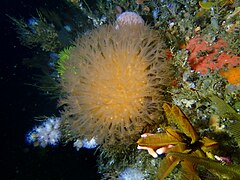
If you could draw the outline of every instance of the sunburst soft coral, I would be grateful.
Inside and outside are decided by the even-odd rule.
[[[165,61],[165,54],[163,42],[158,33],[147,26],[135,24],[130,26],[123,26],[118,29],[111,25],[103,26],[78,39],[76,42],[75,47],[71,49],[69,60],[65,62],[66,69],[63,75],[63,88],[68,95],[63,100],[66,105],[62,116],[70,122],[73,132],[82,137],[86,137],[90,139],[96,137],[97,144],[104,145],[110,145],[130,142],[134,143],[133,137],[140,134],[146,125],[157,123],[161,114],[160,110],[162,105],[163,97],[163,89],[169,82],[171,69]]]

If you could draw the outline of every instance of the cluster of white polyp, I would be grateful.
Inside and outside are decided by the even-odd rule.
[[[34,145],[35,146],[39,146],[44,148],[48,145],[52,145],[53,146],[57,145],[60,140],[61,135],[60,128],[60,123],[61,119],[57,117],[52,117],[45,119],[41,125],[37,126],[36,126],[27,134],[26,138],[27,142]]]

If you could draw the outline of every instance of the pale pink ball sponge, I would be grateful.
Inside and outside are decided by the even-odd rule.
[[[62,115],[71,125],[72,131],[78,136],[90,139],[94,137],[99,145],[104,145],[123,144],[124,146],[130,143],[134,143],[142,132],[144,127],[159,123],[159,119],[161,115],[161,110],[163,99],[163,91],[170,81],[171,68],[165,60],[165,53],[163,43],[158,33],[146,26],[136,24],[129,26],[124,26],[118,29],[110,25],[103,26],[80,38],[75,42],[75,47],[71,49],[69,60],[65,62],[66,71],[63,75],[62,86],[67,95],[62,101],[65,103],[65,110]]]
[[[118,16],[116,21],[117,25],[123,25],[142,24],[143,26],[144,22],[144,21],[141,16],[134,12],[124,12],[122,13]]]

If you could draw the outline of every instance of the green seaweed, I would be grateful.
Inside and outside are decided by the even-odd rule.
[[[53,52],[61,48],[61,44],[59,40],[58,34],[53,24],[48,23],[45,17],[38,11],[37,12],[38,17],[36,19],[36,23],[32,25],[27,23],[24,19],[17,19],[13,17],[7,15],[13,22],[16,28],[16,32],[18,33],[18,37],[20,40],[21,44],[27,47],[31,48],[36,47],[40,47],[42,51],[49,52],[53,51]]]
[[[221,163],[221,162],[209,159],[203,158],[198,157],[187,154],[175,152],[169,152],[167,156],[167,160],[168,158],[170,162],[172,158],[177,159],[181,159],[179,160],[186,161],[184,160],[191,162],[200,166],[202,166],[208,170],[215,175],[216,175],[220,178],[227,179],[239,179],[240,177],[240,165],[234,164],[229,164]]]
[[[239,132],[240,126],[240,115],[228,104],[225,101],[214,95],[212,95],[208,97],[212,103],[213,106],[220,117],[224,118],[229,119],[228,125],[226,128],[227,132],[232,136],[234,137],[239,147],[240,147],[240,130]]]
[[[65,64],[65,62],[69,59],[71,48],[72,50],[72,46],[70,46],[65,48],[61,51],[60,51],[58,55],[59,55],[59,59],[56,65],[56,69],[58,73],[60,76],[61,78],[64,73],[66,69]]]
[[[212,95],[208,97],[211,101],[213,106],[214,106],[218,113],[218,115],[219,115],[226,118],[232,118],[240,120],[240,115],[228,104],[226,102],[215,95]]]

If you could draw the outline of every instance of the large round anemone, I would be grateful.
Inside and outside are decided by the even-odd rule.
[[[72,130],[78,137],[95,138],[100,145],[113,145],[117,143],[124,144],[134,143],[136,139],[146,126],[159,123],[159,119],[161,116],[161,108],[164,97],[164,88],[169,84],[171,72],[169,64],[165,59],[165,49],[163,41],[159,33],[142,24],[125,25],[118,28],[111,25],[105,25],[83,36],[76,40],[75,45],[70,51],[69,59],[64,62],[65,70],[62,76],[62,83],[63,89],[66,93],[66,97],[62,100],[66,106],[62,116],[70,123]]]

